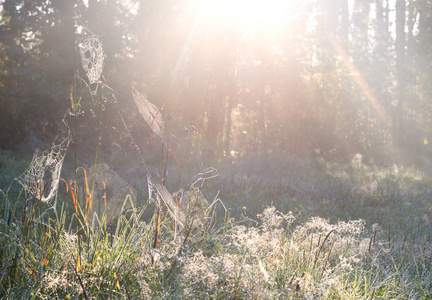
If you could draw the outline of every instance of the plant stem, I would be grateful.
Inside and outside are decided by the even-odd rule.
[[[75,181],[77,181],[77,108],[79,107],[75,107],[75,104],[72,108],[74,115],[74,167]],[[73,64],[74,68],[73,73],[73,94],[71,95],[75,96],[76,94],[76,79],[77,75],[76,58],[76,50],[77,52],[76,43],[76,21],[74,20],[73,32],[74,40],[74,45]]]
[[[101,121],[102,109],[103,85],[98,84],[99,100],[98,122],[97,139],[96,149],[93,173],[92,178],[92,185],[91,194],[89,202],[89,207],[91,208],[92,207],[94,190],[96,175],[96,169],[97,165],[98,153],[100,141],[99,142],[100,136]]]

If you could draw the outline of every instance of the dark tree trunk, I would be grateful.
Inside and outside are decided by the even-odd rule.
[[[397,104],[394,125],[395,136],[396,140],[399,145],[403,145],[404,135],[404,104],[406,95],[405,91],[406,89],[406,79],[405,72],[406,54],[405,50],[406,44],[406,35],[405,31],[406,19],[405,15],[406,11],[406,5],[405,0],[397,0],[396,5],[396,37],[395,44],[396,66],[397,94]]]

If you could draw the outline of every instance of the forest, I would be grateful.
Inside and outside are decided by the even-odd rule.
[[[432,67],[432,0],[75,0],[0,0],[0,298],[16,299],[432,299]]]
[[[293,154],[303,157],[319,156],[348,161],[358,152],[372,163],[401,163],[419,166],[430,166],[431,115],[432,21],[430,1],[288,1],[279,9],[280,15],[260,19],[253,10],[265,4],[242,8],[250,18],[234,17],[230,14],[240,13],[223,6],[207,8],[199,1],[49,1],[4,1],[2,5],[1,42],[2,52],[0,81],[1,123],[0,145],[3,150],[25,149],[27,142],[35,140],[50,143],[68,106],[70,89],[74,76],[80,33],[84,27],[100,37],[106,57],[104,64],[104,76],[107,84],[116,91],[116,98],[130,110],[129,118],[137,117],[133,110],[130,91],[132,85],[158,107],[164,107],[167,131],[176,136],[182,145],[178,152],[189,152],[203,160],[224,157],[240,157],[259,154],[273,156]],[[143,139],[149,137],[149,132],[144,132]],[[77,75],[85,72],[78,69]]]

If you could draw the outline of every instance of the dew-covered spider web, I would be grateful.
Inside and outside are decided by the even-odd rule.
[[[164,139],[164,126],[165,122],[160,108],[159,109],[136,90],[136,89],[132,88],[132,95],[139,112],[143,118],[150,127],[155,134],[162,140]]]
[[[81,64],[86,76],[87,76],[90,85],[99,82],[103,69],[104,65],[105,55],[100,37],[93,34],[88,34],[90,35],[79,43],[79,49],[81,60]]]
[[[152,184],[148,176],[148,182],[149,188],[156,191],[156,197],[164,203],[170,215],[179,227],[184,227],[187,215],[194,217],[198,224],[202,222],[205,212],[209,207],[209,203],[205,198],[197,185],[200,181],[201,185],[207,180],[219,176],[217,170],[213,168],[209,168],[200,173],[195,176],[195,180],[192,184],[189,189],[183,189],[171,194],[166,187],[160,184]],[[149,190],[149,196],[153,192]],[[160,205],[159,200],[157,205]]]
[[[181,227],[183,227],[186,219],[187,208],[186,210],[185,208],[180,206],[181,203],[175,201],[172,194],[167,190],[167,188],[160,184],[156,184],[157,197],[161,197],[160,198],[166,206],[170,214],[176,223]]]
[[[44,203],[50,202],[55,205],[52,200],[56,197],[60,180],[60,176],[63,163],[70,140],[68,137],[56,145],[53,145],[50,150],[42,151],[40,149],[36,149],[31,162],[26,171],[15,180],[21,184],[28,196],[34,195]]]

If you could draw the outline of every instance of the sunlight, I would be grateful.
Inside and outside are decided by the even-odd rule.
[[[290,5],[290,1],[282,0],[269,0],[265,1],[261,0],[205,0],[200,2],[202,16],[209,21],[218,22],[223,22],[236,27],[243,27],[247,29],[258,30],[268,29],[273,30],[282,25],[289,11]]]
[[[366,81],[354,63],[351,62],[348,55],[344,49],[340,45],[338,41],[331,35],[328,36],[333,47],[339,55],[342,61],[350,71],[352,75],[354,80],[358,86],[362,91],[372,106],[378,114],[384,123],[389,123],[390,118],[385,111],[376,97],[373,91],[366,82]]]

